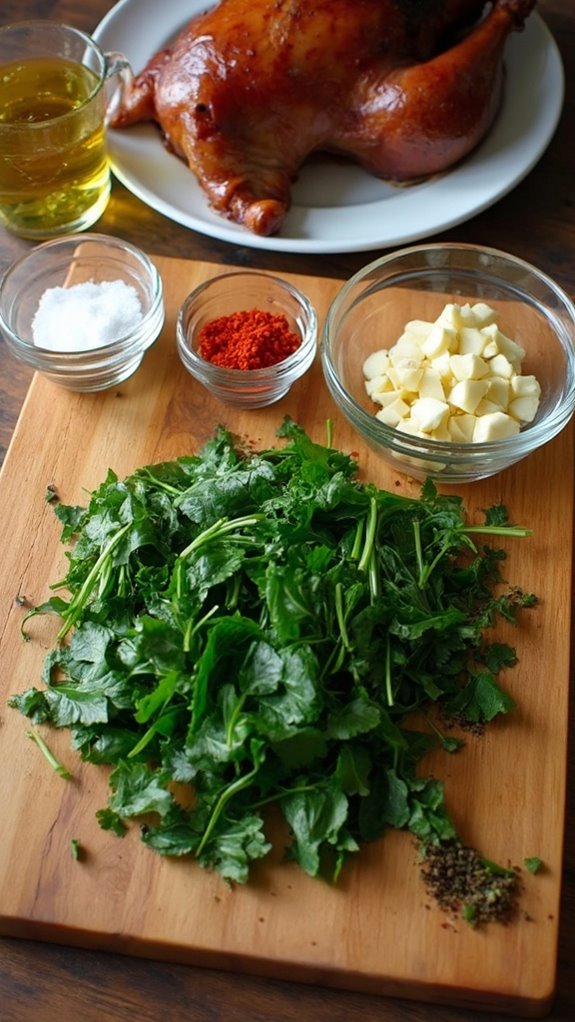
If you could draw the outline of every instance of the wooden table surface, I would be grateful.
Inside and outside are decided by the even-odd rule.
[[[468,1022],[508,1017],[497,1014],[448,1008],[285,983],[32,942],[1,939],[0,944],[0,1017],[3,1022],[103,1022],[216,1022],[285,1022],[294,1018],[324,1022]],[[491,209],[455,229],[435,235],[431,240],[481,243],[504,249],[537,265],[575,297],[575,183],[573,149],[575,122],[575,5],[573,0],[539,0],[538,9],[557,40],[567,74],[564,114],[550,146],[526,179],[508,196]],[[150,253],[242,265],[247,267],[345,278],[384,251],[317,256],[270,253],[213,240],[189,230],[152,211],[116,182],[108,209],[93,230],[124,237]],[[556,999],[548,1017],[553,1020],[572,1020],[575,1014],[575,770],[570,755],[563,890]],[[26,18],[48,18],[92,31],[112,5],[111,0],[1,0],[0,25]],[[0,338],[0,462],[4,456],[32,375],[9,354]],[[31,243],[11,236],[0,226],[0,271],[31,247]]]

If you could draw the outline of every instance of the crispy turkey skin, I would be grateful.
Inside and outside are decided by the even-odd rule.
[[[498,109],[502,87],[504,46],[510,31],[521,29],[537,0],[492,0],[484,14],[485,0],[223,0],[189,22],[169,49],[160,50],[127,86],[112,125],[120,128],[142,121],[158,121],[167,146],[188,163],[214,210],[261,236],[278,232],[289,208],[291,186],[303,161],[316,150],[344,154],[378,177],[403,183],[445,170],[468,154],[488,132]]]

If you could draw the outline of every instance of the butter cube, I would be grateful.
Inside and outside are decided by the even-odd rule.
[[[400,384],[406,391],[413,392],[417,392],[419,388],[420,382],[425,371],[421,365],[411,363],[411,360],[406,360],[405,363],[397,365],[396,370],[397,379]]]
[[[540,384],[534,375],[514,375],[510,381],[510,386],[512,394],[517,397],[522,396],[535,396],[540,397],[541,389]]]
[[[409,359],[413,361],[420,362],[424,360],[424,355],[419,344],[415,341],[403,335],[390,350],[389,355],[390,360],[393,365],[399,364],[402,360]]]
[[[486,362],[476,354],[468,353],[466,354],[455,354],[450,356],[450,368],[456,380],[476,379],[480,379],[489,373],[489,368]]]
[[[444,401],[438,400],[432,397],[424,397],[415,400],[411,407],[411,418],[424,433],[431,433],[433,430],[437,430],[441,425],[449,417],[449,407]]]
[[[429,435],[431,439],[444,442],[450,442],[452,438],[448,426],[448,420],[444,420],[436,429],[432,430]]]
[[[487,442],[500,439],[514,435],[519,432],[519,424],[514,418],[503,412],[496,412],[476,418],[475,427],[473,437],[473,442]]]
[[[396,427],[401,420],[409,414],[409,407],[401,398],[397,397],[396,399],[376,413],[376,418],[383,422],[390,427]]]
[[[387,350],[383,349],[372,352],[366,359],[363,364],[363,375],[368,379],[383,374],[387,370],[389,361],[389,354]]]
[[[372,398],[376,404],[377,403],[383,407],[387,407],[398,399],[398,397],[403,398],[403,394],[402,394],[393,388],[387,391],[381,391],[373,394]]]
[[[386,372],[365,380],[364,384],[366,392],[370,397],[382,392],[392,390],[393,386]]]
[[[503,377],[510,380],[514,373],[514,368],[504,354],[498,354],[489,359],[489,368],[490,374]]]
[[[500,353],[498,342],[498,338],[499,332],[496,324],[494,323],[481,328],[480,331],[484,339],[484,349],[482,354],[485,359],[488,359],[493,357]]]
[[[452,356],[446,351],[441,355],[434,359],[430,360],[430,368],[434,370],[439,376],[443,384],[446,381],[451,384],[452,380],[452,374],[450,362]]]
[[[431,368],[425,368],[422,373],[419,385],[419,398],[432,398],[441,401],[445,401],[445,394],[441,378],[437,372]]]
[[[520,422],[525,423],[531,422],[535,417],[539,404],[539,397],[535,395],[520,396],[509,402],[508,413]]]
[[[404,330],[405,333],[409,333],[416,337],[426,337],[434,324],[426,320],[410,320],[405,323]]]
[[[484,399],[498,406],[498,410],[506,411],[508,405],[510,393],[510,381],[500,376],[488,377],[488,389]]]
[[[459,353],[462,355],[469,354],[482,355],[486,342],[486,338],[482,331],[476,327],[463,327],[459,332]]]
[[[404,336],[407,335],[420,342],[426,338],[430,332],[433,326],[432,322],[420,320],[412,320],[407,322],[404,328]]]
[[[435,325],[449,328],[458,331],[462,326],[466,325],[465,320],[462,316],[462,308],[456,303],[448,303],[442,311],[435,321]]]
[[[454,328],[436,324],[421,345],[422,352],[430,359],[436,358],[445,352],[456,351],[457,343],[457,334]]]
[[[498,330],[497,339],[497,343],[500,351],[514,366],[518,371],[525,356],[525,350],[517,343]]]
[[[499,405],[485,397],[479,403],[476,409],[475,415],[477,417],[501,411],[503,411]]]
[[[485,395],[489,385],[486,380],[463,380],[456,383],[448,396],[449,403],[463,411],[472,414],[474,413],[479,403]]]
[[[410,417],[406,417],[397,424],[397,430],[408,435],[420,437],[425,436],[420,429],[416,421]]]
[[[496,311],[487,304],[482,302],[478,302],[473,305],[471,311],[475,321],[475,325],[481,328],[490,325],[496,321]]]
[[[450,416],[448,423],[448,427],[451,439],[455,442],[471,442],[473,438],[476,416],[465,413]]]

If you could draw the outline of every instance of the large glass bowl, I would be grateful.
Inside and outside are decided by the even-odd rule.
[[[417,478],[433,478],[450,483],[463,483],[487,477],[510,467],[556,436],[569,423],[575,408],[575,306],[563,290],[549,277],[525,261],[499,250],[463,244],[428,244],[401,249],[366,265],[343,286],[329,308],[322,335],[321,356],[326,383],[334,401],[365,442],[395,468]],[[409,320],[435,321],[447,304],[487,303],[497,312],[500,329],[526,351],[520,372],[536,376],[542,389],[536,418],[513,436],[481,442],[455,442],[408,435],[376,418],[377,407],[366,392],[362,363],[375,350],[393,346]]]

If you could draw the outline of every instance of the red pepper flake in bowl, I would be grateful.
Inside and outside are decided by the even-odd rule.
[[[240,311],[211,320],[202,327],[198,340],[198,352],[203,359],[223,368],[247,371],[262,369],[279,363],[295,352],[301,346],[302,337],[291,330],[286,316],[254,308]]]

